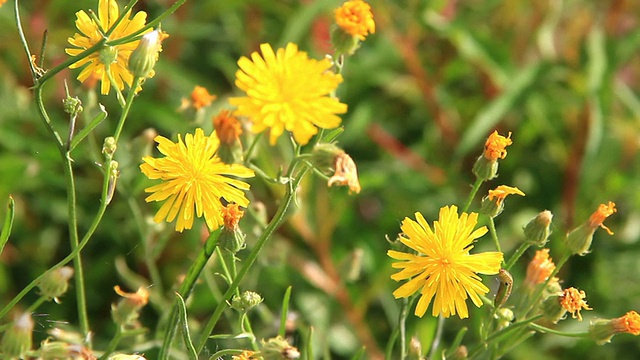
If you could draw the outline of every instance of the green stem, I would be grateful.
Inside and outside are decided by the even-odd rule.
[[[308,168],[299,171],[299,175],[287,189],[285,196],[272,220],[266,228],[243,264],[236,277],[223,296],[223,301],[220,301],[216,307],[213,314],[204,329],[197,344],[196,351],[201,353],[209,337],[232,295],[236,290],[244,277],[257,258],[258,255],[266,243],[273,233],[280,225],[284,220],[288,209],[295,195],[295,189],[298,187]],[[294,166],[290,166],[287,176],[291,177]],[[163,360],[166,358],[159,358]]]
[[[462,211],[463,212],[467,212],[480,187],[484,180],[480,179],[476,179],[468,198]]]
[[[43,296],[41,296],[33,303],[29,306],[25,312],[30,313],[34,312],[37,308],[45,302],[49,300],[49,297]]]
[[[445,317],[440,314],[438,318],[438,320],[436,332],[434,339],[431,345],[431,347],[428,358],[430,359],[434,359],[437,351],[441,342],[444,331],[444,325],[446,320]]]
[[[565,253],[561,259],[560,259],[556,265],[556,267],[541,286],[538,286],[534,295],[531,300],[528,304],[524,313],[524,316],[527,316],[535,307],[535,306],[539,301],[545,288],[546,288],[549,283],[555,276],[559,272],[562,267],[568,260],[571,254]]]
[[[590,337],[589,332],[575,333],[571,333],[557,330],[549,328],[533,323],[532,322],[529,326],[529,327],[539,332],[544,333],[548,333],[552,334],[567,337],[586,338]]]
[[[495,225],[494,218],[490,216],[489,217],[489,229],[497,251],[501,253],[502,253],[501,244],[500,246],[499,240],[497,235],[497,231]],[[504,257],[503,258],[502,263],[503,269],[505,266]]]
[[[36,286],[38,285],[48,272],[56,270],[67,264],[79,255],[80,251],[84,248],[97,228],[103,216],[107,206],[106,200],[108,193],[108,188],[110,168],[110,164],[107,164],[107,168],[104,175],[103,185],[100,206],[92,223],[77,247],[68,255],[62,260],[40,275],[29,284],[6,305],[0,312],[0,319],[4,317],[18,302]]]
[[[501,330],[496,332],[487,338],[484,342],[480,343],[470,350],[468,359],[472,359],[480,354],[480,351],[484,348],[488,347],[492,341],[496,340],[512,331],[518,330],[523,327],[529,325],[535,321],[539,320],[544,315],[537,315],[532,317],[516,323],[514,323],[507,327]]]
[[[188,272],[179,289],[179,295],[186,301],[194,288],[195,284],[206,264],[212,255],[217,246],[221,229],[218,229],[210,234],[203,247]],[[172,309],[164,340],[158,358],[167,360],[170,352],[170,347],[178,327],[178,303],[179,299],[177,296],[173,303]]]
[[[24,32],[21,22],[18,3],[18,0],[14,0],[14,5],[15,19],[21,43],[26,54],[28,59],[29,66],[34,82],[35,83],[38,76],[35,68],[35,64],[31,60],[31,54]]]
[[[107,348],[99,359],[100,360],[106,360],[111,353],[115,350],[117,346],[120,342],[123,336],[122,326],[118,326],[116,332],[114,336],[111,340]]]
[[[509,271],[511,268],[519,259],[526,251],[531,245],[527,242],[523,242],[516,251],[511,257],[507,263],[504,268],[505,270]]]
[[[264,133],[258,133],[254,138],[248,149],[247,149],[243,155],[244,163],[246,165],[248,165],[253,152],[263,134]]]
[[[139,86],[142,79],[139,77],[135,77],[131,87],[128,94],[127,98],[123,107],[123,111],[122,112],[114,134],[114,138],[116,143],[117,144],[123,128],[124,124],[126,120],[132,104],[135,93],[136,88]],[[117,87],[113,81],[112,82],[117,91]],[[109,74],[109,78],[112,78],[111,74]]]
[[[154,28],[157,25],[163,20],[174,12],[188,0],[178,0],[168,9],[153,20],[137,31],[126,36],[125,37],[108,42],[108,45],[113,46],[128,43],[132,41],[136,38],[143,34],[146,30]]]

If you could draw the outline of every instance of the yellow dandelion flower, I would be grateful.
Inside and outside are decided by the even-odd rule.
[[[138,12],[131,18],[131,9],[127,12],[122,20],[116,25],[116,21],[119,17],[119,9],[116,0],[99,0],[98,9],[98,24],[83,10],[76,12],[76,26],[79,32],[67,39],[71,47],[64,50],[69,56],[75,56],[95,45],[103,40],[105,34],[111,30],[107,40],[111,41],[123,38],[139,30],[145,26],[147,14],[142,11]],[[96,76],[101,79],[101,94],[108,94],[112,85],[122,90],[125,84],[131,87],[134,77],[128,69],[129,58],[131,54],[138,46],[139,40],[104,48],[69,66],[72,70],[86,65],[77,78],[81,83]],[[115,84],[111,84],[107,70],[111,73]],[[147,32],[153,31],[150,28]]]
[[[337,25],[347,33],[361,40],[365,40],[366,35],[375,33],[375,23],[370,5],[362,0],[352,0],[346,2],[339,8],[335,10],[335,20]]]
[[[306,52],[298,51],[297,45],[290,43],[284,48],[278,49],[275,53],[269,44],[260,45],[262,56],[257,52],[251,53],[251,59],[243,57],[238,61],[239,69],[236,73],[236,86],[248,96],[231,98],[229,102],[237,107],[235,116],[246,116],[253,122],[252,131],[258,133],[270,128],[270,144],[274,144],[279,136],[286,130],[292,132],[296,142],[301,145],[307,144],[312,136],[318,132],[317,127],[328,129],[338,127],[342,121],[338,115],[347,112],[347,105],[330,95],[342,81],[342,76],[331,71],[332,64],[328,59],[318,60],[310,59]]]
[[[246,208],[249,202],[243,191],[251,187],[245,182],[231,177],[247,178],[255,176],[253,171],[241,165],[235,164],[224,164],[216,154],[219,146],[219,141],[215,133],[205,137],[203,129],[196,129],[194,134],[186,134],[184,142],[179,135],[177,144],[161,136],[155,138],[159,151],[166,157],[156,158],[148,156],[143,158],[144,163],[140,165],[141,171],[150,179],[162,179],[162,183],[146,188],[145,192],[152,193],[144,200],[149,201],[165,201],[153,219],[158,223],[165,219],[170,222],[177,218],[175,229],[180,232],[192,228],[194,216],[203,217],[210,230],[215,230],[223,224],[222,213],[223,206],[221,197],[228,203],[235,203]]]
[[[566,311],[572,314],[572,318],[576,318],[580,321],[582,321],[582,317],[580,312],[582,309],[587,310],[592,310],[587,304],[584,300],[587,296],[583,290],[578,290],[572,287],[563,291],[562,295],[559,296],[560,304]]]
[[[497,131],[494,131],[489,137],[486,141],[485,146],[484,153],[484,157],[490,161],[494,161],[498,159],[504,159],[507,154],[506,147],[512,144],[512,140],[510,139],[511,133],[506,137],[499,135]]]
[[[475,306],[480,307],[483,303],[479,295],[483,295],[489,292],[489,288],[482,283],[479,274],[493,275],[498,273],[503,257],[502,252],[488,252],[476,254],[469,253],[473,247],[472,243],[489,231],[484,226],[474,230],[478,217],[477,213],[462,213],[458,217],[457,206],[440,208],[439,220],[434,222],[432,229],[418,211],[415,215],[417,222],[406,217],[401,226],[404,235],[400,242],[419,253],[418,255],[389,250],[387,254],[392,258],[404,262],[396,262],[391,266],[402,270],[390,277],[396,281],[411,279],[393,292],[395,298],[408,297],[420,290],[421,295],[415,310],[417,316],[422,317],[434,298],[432,316],[441,314],[445,317],[457,314],[461,318],[468,318],[466,299],[470,297]]]
[[[243,350],[241,354],[235,355],[232,356],[232,360],[247,360],[256,359],[254,356],[255,352],[247,350]]]

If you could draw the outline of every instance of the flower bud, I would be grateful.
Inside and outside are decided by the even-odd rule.
[[[453,353],[448,359],[455,360],[463,360],[468,358],[468,350],[466,346],[462,345],[461,345],[457,347]]]
[[[141,287],[138,289],[136,293],[127,293],[121,290],[120,286],[115,286],[114,289],[116,293],[122,297],[117,304],[112,304],[112,317],[115,323],[121,326],[134,325],[139,315],[140,310],[148,303],[149,293],[145,288]]]
[[[34,323],[29,313],[24,313],[23,315],[17,316],[11,326],[5,330],[0,348],[3,358],[9,359],[16,358],[26,358],[26,353],[31,349],[32,343],[32,334]]]
[[[46,273],[38,285],[41,295],[58,302],[57,298],[65,294],[68,288],[69,281],[74,273],[74,268],[67,266],[65,266]]]
[[[613,319],[600,319],[593,321],[590,325],[589,332],[590,336],[599,346],[610,342],[612,337],[617,334],[624,333],[628,333],[636,336],[640,335],[640,315],[635,311],[631,311],[621,317]]]
[[[48,340],[43,341],[40,347],[39,352],[40,357],[37,359],[46,360],[73,359],[73,360],[96,359],[96,358],[91,351],[79,344],[72,344],[61,341],[52,341]]]
[[[117,61],[118,51],[117,47],[113,46],[106,46],[99,51],[99,61],[100,63],[105,65],[109,65]]]
[[[267,342],[263,342],[262,355],[265,360],[291,360],[300,358],[300,353],[297,348],[290,345],[288,343],[286,340],[279,336],[278,337],[269,339]]]
[[[483,154],[475,162],[472,170],[477,179],[484,181],[486,181],[497,177],[498,165],[497,159],[504,159],[507,154],[506,147],[512,144],[512,140],[510,139],[511,133],[506,137],[500,136],[496,130],[486,140]]]
[[[222,110],[217,116],[213,118],[213,123],[216,135],[220,141],[220,145],[218,149],[217,154],[224,163],[228,164],[241,163],[243,159],[243,151],[242,144],[239,137],[242,133],[242,126],[239,120],[227,110]]]
[[[241,250],[245,247],[245,240],[246,236],[242,230],[238,226],[240,219],[243,217],[244,213],[237,204],[231,203],[222,209],[222,216],[224,225],[220,235],[218,245],[221,249],[226,250],[234,254]]]
[[[80,99],[77,97],[72,97],[68,94],[63,101],[63,108],[64,112],[73,116],[76,116],[83,111],[82,103]]]
[[[508,308],[503,307],[499,309],[498,309],[494,316],[496,318],[497,326],[497,330],[500,330],[507,327],[508,326],[510,326],[515,317],[513,312],[512,310]]]
[[[137,48],[131,53],[128,66],[131,73],[136,77],[145,78],[153,76],[153,70],[158,59],[158,55],[162,48],[161,43],[164,38],[168,37],[168,35],[160,30],[155,30],[146,34],[141,38]]]
[[[409,341],[407,359],[410,360],[422,360],[422,349],[420,341],[417,337],[413,336]]]
[[[499,185],[495,190],[489,190],[488,195],[483,198],[481,205],[481,209],[483,213],[491,217],[496,217],[503,211],[504,207],[504,201],[507,196],[515,194],[515,195],[526,196],[521,190],[516,187],[512,187],[504,185]]]
[[[109,356],[108,360],[146,360],[146,358],[140,355],[118,354],[114,354],[110,356]]]
[[[551,233],[550,226],[553,216],[552,212],[545,210],[539,214],[526,225],[523,229],[524,230],[525,242],[534,246],[541,247],[546,244]]]
[[[102,153],[107,155],[108,156],[113,156],[113,155],[117,149],[117,143],[115,139],[115,138],[110,136],[105,138],[103,144]]]
[[[262,303],[263,299],[260,295],[254,292],[250,291],[244,291],[240,296],[234,295],[231,302],[231,307],[240,312],[246,313],[253,308]]]

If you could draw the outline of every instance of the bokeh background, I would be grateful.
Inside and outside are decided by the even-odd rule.
[[[616,234],[597,231],[590,255],[572,259],[559,273],[564,285],[585,290],[592,311],[584,311],[582,323],[569,319],[558,324],[563,330],[585,331],[591,319],[619,317],[631,309],[640,310],[640,181],[638,152],[640,143],[640,2],[629,0],[592,1],[584,0],[466,0],[403,1],[371,0],[377,28],[353,57],[347,58],[338,95],[349,106],[339,143],[357,162],[363,191],[351,196],[345,188],[327,188],[324,179],[309,177],[300,191],[299,206],[266,249],[242,288],[260,292],[266,301],[251,316],[258,337],[274,336],[285,287],[293,285],[291,337],[300,343],[313,326],[315,354],[322,358],[348,359],[366,344],[369,359],[381,353],[399,314],[399,301],[394,300],[387,237],[396,238],[401,220],[419,210],[432,222],[441,206],[463,203],[474,180],[471,168],[489,132],[513,133],[507,158],[500,162],[499,177],[482,186],[480,193],[501,184],[519,187],[527,197],[508,197],[505,211],[496,220],[503,249],[508,256],[522,242],[522,226],[542,210],[551,210],[554,215],[551,256],[559,256],[564,235],[610,199],[619,210],[605,222]],[[152,336],[159,316],[168,309],[171,286],[187,268],[199,249],[201,232],[174,233],[172,226],[152,227],[148,220],[157,208],[144,202],[143,188],[149,185],[138,169],[142,155],[151,152],[153,132],[172,138],[200,126],[211,130],[211,116],[227,106],[224,98],[238,93],[233,84],[237,59],[267,42],[275,47],[294,42],[317,59],[331,52],[329,37],[332,11],[341,1],[190,0],[161,25],[169,33],[153,79],[148,80],[134,105],[118,152],[121,174],[116,195],[96,235],[84,251],[90,319],[97,347],[104,347],[115,331],[109,312],[116,297],[112,286],[149,284],[148,258],[156,259],[163,282],[151,287],[160,294],[145,311],[141,320]],[[11,1],[0,8],[0,203],[11,194],[16,201],[16,217],[10,241],[0,259],[0,305],[6,303],[30,281],[68,253],[65,185],[59,156],[34,108],[26,56],[20,47]],[[76,82],[77,72],[65,71],[44,90],[55,126],[65,135],[69,121],[62,111],[64,80],[85,105],[84,122],[95,116],[97,102],[105,104],[111,115],[75,154],[81,231],[86,228],[98,205],[102,177],[97,166],[104,137],[112,133],[119,111],[114,95],[98,96],[93,88]],[[75,11],[96,7],[97,1],[37,1],[21,2],[22,21],[33,52],[38,53],[44,30],[48,30],[45,67],[51,68],[65,59],[66,38],[74,34]],[[610,345],[598,346],[589,340],[536,335],[509,354],[507,359],[635,359],[640,357],[640,342],[630,335],[618,335]],[[38,343],[54,325],[77,324],[74,297],[70,292],[60,304],[44,304],[35,316]],[[270,216],[283,189],[252,180],[254,213]],[[205,87],[220,98],[202,113],[177,110],[196,84]],[[190,306],[194,329],[209,316],[217,300],[200,285]],[[427,347],[434,335],[436,320],[428,315],[421,319],[410,316],[407,330]],[[259,147],[259,165],[272,174],[284,163],[279,148]],[[136,7],[154,17],[173,3],[167,0],[141,1]],[[449,320],[443,347],[463,325],[475,329],[473,312],[470,320]],[[531,248],[513,271],[517,287],[534,252]],[[213,263],[206,280],[222,285]],[[143,242],[167,245],[153,254]],[[21,302],[23,309],[38,297],[34,291]],[[248,246],[257,238],[247,220]],[[477,248],[492,249],[488,237]],[[217,331],[228,332],[223,320]]]

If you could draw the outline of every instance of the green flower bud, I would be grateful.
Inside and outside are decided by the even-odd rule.
[[[131,54],[128,65],[131,72],[134,76],[142,78],[150,77],[154,68],[158,58],[158,54],[161,50],[161,42],[164,36],[164,35],[160,30],[156,30],[144,35],[141,39],[138,46]]]
[[[63,100],[63,108],[64,112],[73,116],[77,116],[79,113],[83,111],[82,103],[80,99],[77,97],[72,97],[68,95]]]
[[[109,156],[113,156],[117,148],[117,143],[115,139],[115,138],[110,136],[105,138],[103,144],[102,153],[103,153]]]
[[[337,57],[344,54],[347,55],[352,55],[360,48],[361,42],[359,38],[348,33],[338,26],[333,26],[330,34],[331,42],[335,51],[335,56]]]
[[[245,313],[258,305],[263,302],[263,298],[258,294],[254,292],[250,291],[244,291],[240,296],[234,295],[231,302],[231,307],[240,312]]]
[[[498,162],[495,160],[489,160],[483,156],[479,156],[473,166],[472,171],[476,178],[485,181],[490,180],[497,177],[498,167]]]
[[[99,52],[99,62],[105,65],[109,65],[115,62],[116,62],[118,53],[117,47],[113,46],[109,46],[102,48]]]
[[[9,359],[16,358],[26,358],[26,353],[31,349],[32,343],[32,334],[34,323],[29,313],[25,313],[17,317],[16,318],[11,326],[5,330],[0,348],[3,358]]]
[[[68,288],[69,280],[73,277],[74,271],[73,267],[65,266],[46,273],[38,285],[41,295],[58,302],[57,298],[65,294]]]
[[[546,244],[551,233],[550,226],[553,216],[552,212],[546,210],[540,213],[525,226],[523,230],[524,230],[525,242],[526,242],[534,246],[541,247]]]
[[[561,305],[560,300],[560,295],[557,293],[548,297],[542,302],[541,307],[541,311],[545,319],[546,319],[556,324],[565,317],[567,310]]]

